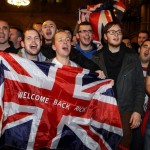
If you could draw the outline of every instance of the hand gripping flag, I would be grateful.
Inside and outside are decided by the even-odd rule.
[[[122,2],[121,0],[114,0],[113,3],[109,2],[102,3],[94,5],[88,5],[86,6],[88,7],[79,9],[79,18],[78,23],[80,23],[84,21],[87,21],[91,23],[93,31],[94,37],[93,37],[95,41],[100,41],[101,43],[103,33],[103,29],[105,25],[109,22],[113,21],[116,18],[121,21],[122,18],[125,10],[125,6]]]
[[[35,62],[25,59],[13,54],[4,53],[0,52],[0,86],[1,122],[1,126],[0,148],[3,148],[8,146],[24,150],[38,150],[43,148],[73,150],[115,150],[122,136],[122,128],[118,109],[115,98],[112,96],[111,79],[102,80],[98,79],[95,73],[92,73],[85,69],[66,66],[59,68],[53,64],[48,64],[39,62]]]

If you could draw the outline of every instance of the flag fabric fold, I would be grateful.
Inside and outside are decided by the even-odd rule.
[[[115,150],[123,134],[122,131],[122,127],[119,113],[116,101],[112,95],[113,93],[110,79],[101,80],[97,78],[96,74],[85,69],[66,66],[60,68],[53,64],[39,62],[35,62],[25,59],[13,54],[4,53],[0,52],[0,107],[1,127],[0,148],[7,146],[13,147],[24,150],[34,150],[42,148],[58,149],[89,150]]]
[[[94,39],[95,41],[99,41],[101,42],[103,34],[103,28],[107,23],[112,21],[116,18],[121,21],[122,18],[125,11],[125,6],[121,0],[114,0],[113,3],[108,2],[96,4],[97,5],[87,5],[87,7],[85,8],[80,8],[79,11],[79,15],[78,24],[84,21],[87,21],[91,23],[93,29]]]

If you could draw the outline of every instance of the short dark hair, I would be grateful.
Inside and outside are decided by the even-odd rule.
[[[150,38],[149,38],[145,40],[144,40],[141,45],[140,47],[142,47],[145,42],[148,41],[150,42]],[[143,33],[143,32],[142,31],[142,33]]]
[[[150,38],[150,34],[149,31],[145,30],[141,30],[138,35],[138,37],[140,33],[145,33],[149,36],[147,37]]]
[[[25,32],[33,30],[33,31],[37,32],[38,36],[39,36],[40,40],[42,40],[40,35],[38,31],[33,28],[29,28],[27,29],[23,32],[23,36],[22,40],[24,41],[25,37]]]
[[[8,22],[6,20],[0,19],[0,21],[5,22],[8,26],[10,29],[10,26]]]
[[[19,37],[23,38],[23,30],[21,28],[14,26],[10,26],[10,29],[15,29],[17,32]]]
[[[107,32],[112,26],[117,25],[122,29],[122,24],[120,22],[116,21],[112,21],[112,22],[107,23],[104,28],[104,34],[107,33]]]
[[[123,39],[127,39],[131,40],[131,38],[127,36],[123,36],[122,40]]]
[[[35,22],[32,24],[32,28],[34,24],[37,24],[42,25],[42,22]]]
[[[73,39],[73,31],[69,26],[65,26],[61,28],[63,29],[61,30],[66,30],[70,31],[70,32]]]
[[[89,22],[85,21],[83,23],[82,21],[79,25],[78,23],[77,30],[78,33],[80,26],[84,25],[88,25],[92,27],[92,26]]]

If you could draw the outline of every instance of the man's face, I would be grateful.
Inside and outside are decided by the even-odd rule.
[[[146,63],[150,61],[150,41],[145,41],[141,47],[140,48],[140,58],[141,62]]]
[[[104,34],[104,37],[107,41],[109,46],[116,47],[120,46],[120,45],[122,41],[122,33],[121,29],[118,25],[114,25],[109,29],[108,29],[107,33]]]
[[[80,46],[85,46],[85,47],[90,45],[93,39],[93,35],[92,28],[90,25],[81,25],[77,34],[77,39],[79,40]]]
[[[9,26],[7,22],[0,20],[0,44],[4,44],[8,42],[9,36]]]
[[[55,37],[55,42],[52,46],[52,47],[56,52],[56,57],[61,57],[59,58],[65,57],[65,58],[69,56],[71,49],[71,42],[70,38],[67,33],[63,32],[60,32],[56,34]]]
[[[147,33],[139,33],[138,39],[138,43],[140,47],[144,40],[145,41],[147,38],[148,40],[148,36]]]
[[[54,22],[50,20],[46,21],[42,24],[42,34],[46,41],[51,41],[56,31],[56,26]]]
[[[132,48],[130,39],[123,39],[122,42],[127,46],[125,47]]]
[[[38,31],[31,30],[27,30],[25,33],[24,41],[22,41],[21,46],[25,48],[25,52],[29,55],[33,56],[38,55],[39,51],[40,51],[41,45],[41,43],[42,45],[41,40],[38,33],[36,32]]]
[[[11,29],[10,27],[10,35],[9,40],[13,42],[14,44],[15,45],[18,41],[18,37],[17,30],[15,29]]]

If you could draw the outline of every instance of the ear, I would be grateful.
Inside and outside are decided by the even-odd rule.
[[[76,33],[76,38],[79,39],[79,33]]]
[[[108,35],[104,34],[104,38],[107,42],[107,36]]]
[[[20,37],[18,37],[17,41],[22,41],[22,38]]]
[[[141,50],[141,49],[139,46],[138,51],[139,54]]]
[[[55,45],[52,45],[52,48],[55,52],[56,50],[56,49]]]
[[[25,45],[24,47],[24,43],[25,42],[21,41],[21,45],[24,49]]]

